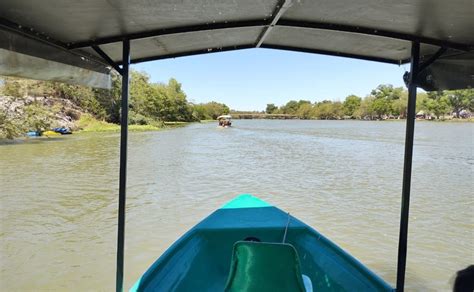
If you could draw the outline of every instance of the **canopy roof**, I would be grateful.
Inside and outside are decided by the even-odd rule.
[[[397,64],[409,62],[411,41],[420,41],[422,60],[428,60],[443,47],[442,56],[433,65],[443,60],[441,68],[427,76],[439,80],[457,71],[464,87],[472,86],[474,82],[474,57],[472,53],[474,46],[474,0],[468,0],[363,0],[359,1],[347,0],[237,0],[193,0],[185,1],[163,0],[84,0],[80,1],[52,0],[43,1],[29,0],[1,0],[0,5],[0,58],[2,49],[103,73],[107,71],[106,66],[122,63],[122,39],[131,39],[131,59],[132,63],[205,53],[261,47],[332,55]],[[448,83],[441,87],[453,87]]]

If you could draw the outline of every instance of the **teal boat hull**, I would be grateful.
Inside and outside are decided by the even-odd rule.
[[[190,230],[173,244],[142,276],[129,291],[224,291],[229,274],[233,246],[236,242],[249,238],[256,238],[264,242],[282,242],[288,220],[288,214],[277,208],[250,195],[241,195],[210,215]],[[301,265],[301,272],[311,279],[314,291],[394,291],[392,287],[350,255],[309,226],[294,217],[290,216],[289,224],[285,242],[294,246],[298,253]]]

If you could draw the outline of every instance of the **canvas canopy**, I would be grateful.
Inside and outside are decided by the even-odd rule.
[[[1,0],[0,5],[0,74],[58,80],[83,83],[94,86],[103,86],[108,79],[103,77],[113,68],[119,70],[122,62],[122,39],[130,39],[131,63],[207,53],[260,47],[340,56],[396,64],[409,62],[411,41],[421,42],[421,62],[430,63],[420,74],[419,85],[429,90],[464,88],[474,86],[474,16],[474,0],[403,0],[399,1],[383,0],[317,0],[238,0],[195,0],[191,1],[155,0],[84,0],[80,1],[50,0],[43,1],[29,0]],[[52,68],[48,74],[37,69],[45,64]],[[39,64],[33,70],[30,64]]]

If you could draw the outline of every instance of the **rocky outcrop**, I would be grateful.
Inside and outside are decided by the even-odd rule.
[[[68,99],[41,96],[37,97],[29,96],[20,98],[9,96],[0,96],[0,110],[7,114],[6,115],[11,117],[24,115],[24,108],[29,105],[35,103],[51,111],[53,120],[52,127],[65,127],[73,130],[77,130],[76,120],[77,122],[83,113],[80,107],[76,105]]]

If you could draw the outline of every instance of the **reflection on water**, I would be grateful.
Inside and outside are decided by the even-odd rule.
[[[126,242],[126,287],[130,287],[148,266],[179,236],[208,214],[239,193],[252,193],[290,212],[330,238],[392,284],[395,280],[403,157],[404,122],[319,121],[235,121],[235,128],[221,129],[212,124],[197,124],[169,131],[130,134]],[[1,290],[109,290],[114,289],[119,135],[114,133],[73,135],[62,139],[52,139],[0,146],[0,240]],[[430,290],[449,289],[452,276],[456,271],[474,262],[473,140],[473,124],[419,122],[416,127],[407,273],[408,290]]]

